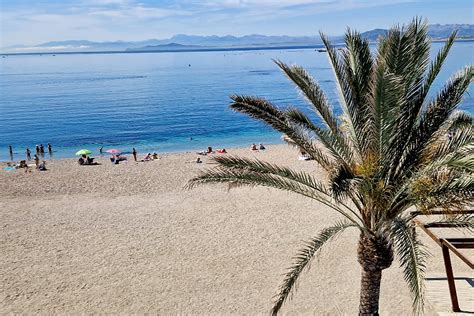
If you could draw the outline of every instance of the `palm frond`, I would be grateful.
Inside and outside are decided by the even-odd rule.
[[[288,168],[281,167],[264,162],[245,158],[228,156],[226,157],[221,156],[213,159],[220,165],[212,169],[208,169],[203,171],[198,175],[190,180],[186,186],[188,190],[198,185],[212,183],[228,183],[234,186],[246,185],[249,186],[262,186],[274,188],[299,194],[317,201],[329,207],[345,217],[352,222],[359,226],[362,221],[360,217],[357,213],[344,203],[335,201],[331,196],[330,193],[324,185],[306,173],[302,172],[295,172]]]
[[[305,130],[313,132],[319,141],[321,145],[325,148],[331,153],[333,158],[340,164],[347,166],[351,164],[353,160],[351,147],[350,149],[347,144],[342,134],[335,135],[330,131],[326,129],[323,129],[317,126],[302,112],[296,108],[292,107],[284,111],[285,116],[291,121],[302,126]]]
[[[437,77],[442,68],[443,64],[447,57],[451,48],[455,41],[458,30],[454,30],[451,34],[446,41],[444,45],[431,63],[430,67],[426,76],[422,90],[418,102],[421,105],[426,96],[427,96],[432,84]]]
[[[412,131],[417,129],[414,126],[419,118],[422,108],[431,86],[439,73],[443,64],[454,41],[456,33],[454,32],[449,38],[446,44],[439,52],[434,60],[429,67],[425,78],[421,76],[424,72],[426,67],[426,61],[420,66],[410,66],[420,76],[416,83],[407,90],[406,106],[400,109],[400,112],[395,137],[395,141],[389,154],[392,158],[390,165],[400,160],[404,153],[404,150],[412,145],[412,140],[417,134],[413,135]],[[425,37],[422,55],[428,56],[428,40],[426,32],[426,24],[420,29],[424,29],[421,35]],[[388,177],[391,177],[396,170],[392,168]],[[409,81],[405,79],[403,81]]]
[[[466,66],[466,68],[451,78],[445,86],[432,102],[427,106],[425,111],[421,115],[419,120],[412,130],[410,137],[410,141],[402,151],[397,164],[392,164],[395,175],[406,174],[410,174],[414,169],[418,167],[421,161],[420,154],[429,143],[430,138],[443,126],[460,103],[465,92],[473,79],[474,73],[474,66]]]
[[[426,223],[427,225],[445,223],[450,224],[450,227],[453,228],[457,229],[461,231],[466,230],[470,232],[474,232],[474,214],[470,214],[467,213],[463,214],[446,215],[442,218],[438,220],[432,221]]]
[[[279,60],[274,60],[274,61],[286,75],[300,90],[313,107],[314,112],[321,117],[325,125],[336,135],[340,134],[337,118],[329,104],[326,96],[320,87],[308,72],[303,68],[296,65],[290,66]]]
[[[417,237],[412,222],[402,218],[399,218],[393,221],[391,232],[391,238],[395,246],[400,263],[404,273],[404,277],[409,287],[412,297],[413,306],[414,310],[421,313],[424,303],[424,278],[426,267],[426,259],[429,254],[426,249],[421,243]]]
[[[348,109],[354,130],[357,136],[362,152],[361,154],[366,152],[369,148],[370,142],[368,138],[368,129],[371,125],[371,111],[368,102],[368,93],[370,86],[374,63],[373,62],[368,40],[362,38],[360,33],[348,29],[345,35],[346,50],[342,50],[343,71],[345,75],[347,86],[351,91],[351,102],[348,103]]]
[[[318,251],[320,251],[324,244],[333,239],[341,232],[350,227],[356,227],[353,223],[345,221],[341,221],[330,227],[323,229],[318,235],[307,242],[304,248],[300,250],[294,258],[294,262],[292,266],[285,275],[283,282],[280,287],[278,293],[275,297],[274,305],[271,311],[272,315],[277,315],[283,304],[290,296],[295,287],[297,281],[303,271],[308,268],[311,261]]]
[[[435,160],[442,159],[451,154],[463,149],[468,146],[474,147],[474,118],[468,113],[461,111],[453,113],[443,126],[441,126],[437,132],[433,134],[431,138],[421,154],[422,165],[429,164]]]
[[[348,140],[349,139],[354,149],[359,156],[362,152],[362,148],[358,132],[360,130],[355,126],[353,114],[355,105],[354,102],[354,98],[352,90],[346,76],[344,68],[344,62],[338,54],[336,49],[331,43],[328,37],[324,33],[320,32],[320,35],[328,55],[330,64],[333,70],[335,76],[340,97],[340,101],[341,107],[346,118],[346,127],[349,134]]]
[[[381,164],[386,167],[391,165],[387,159],[391,159],[390,151],[393,140],[393,132],[396,128],[397,118],[401,108],[405,105],[405,99],[403,91],[403,79],[388,72],[383,64],[378,64],[371,89],[370,103],[372,104],[373,116],[371,127],[371,132],[368,137],[372,151],[377,153]]]
[[[231,109],[244,114],[261,121],[271,126],[271,127],[285,135],[300,148],[304,150],[309,154],[311,158],[318,162],[325,170],[331,170],[331,161],[316,145],[307,127],[301,124],[294,124],[284,112],[268,101],[262,98],[247,96],[232,95],[231,97],[234,102],[230,105]]]

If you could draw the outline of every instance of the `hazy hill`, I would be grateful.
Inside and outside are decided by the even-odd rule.
[[[174,50],[199,49],[200,46],[203,49],[233,48],[272,47],[307,46],[313,46],[322,44],[318,36],[270,36],[255,34],[238,37],[230,35],[224,36],[203,36],[179,34],[167,39],[152,39],[141,41],[119,41],[97,42],[85,40],[76,40],[54,41],[32,46],[18,45],[2,48],[2,52],[7,53],[62,52],[84,52],[107,51],[133,51]],[[458,37],[463,38],[474,38],[474,25],[466,24],[455,24],[443,25],[435,24],[429,26],[429,35],[434,39],[439,39],[446,38],[453,30],[458,29]],[[376,41],[379,36],[386,33],[386,29],[374,29],[361,34],[371,41]],[[342,42],[342,36],[336,36],[331,38],[334,43]]]
[[[474,25],[468,24],[448,24],[446,25],[434,24],[429,26],[428,31],[428,35],[433,39],[443,39],[448,37],[454,30],[458,30],[457,34],[458,38],[474,38]],[[363,36],[367,38],[371,41],[376,41],[379,36],[383,35],[388,31],[385,29],[376,29],[362,33]]]

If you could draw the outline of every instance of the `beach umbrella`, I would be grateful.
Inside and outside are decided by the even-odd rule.
[[[121,153],[121,151],[117,149],[110,149],[106,151],[107,153],[116,154]]]
[[[90,150],[86,149],[82,149],[77,152],[76,153],[77,156],[88,155],[92,153]]]

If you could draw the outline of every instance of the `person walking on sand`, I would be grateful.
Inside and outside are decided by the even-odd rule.
[[[137,162],[137,152],[135,148],[133,148],[132,153],[133,157],[135,162]]]
[[[26,158],[28,161],[31,160],[31,152],[29,148],[27,146],[26,151]]]
[[[12,145],[9,145],[9,150],[10,160],[14,161],[13,160],[13,150]]]

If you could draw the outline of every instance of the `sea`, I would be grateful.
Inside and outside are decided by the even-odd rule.
[[[8,55],[0,59],[0,161],[10,160],[8,145],[13,146],[14,160],[24,159],[26,146],[33,151],[36,144],[53,144],[53,158],[73,157],[79,149],[89,149],[96,155],[101,147],[105,150],[114,148],[126,153],[136,148],[139,153],[156,152],[199,151],[211,146],[215,148],[225,148],[249,146],[253,143],[274,144],[281,143],[281,136],[261,123],[229,109],[231,94],[253,95],[263,97],[280,106],[296,106],[313,115],[303,97],[275,64],[273,60],[280,60],[290,64],[297,64],[306,68],[322,86],[335,110],[340,112],[334,77],[328,63],[327,55],[314,49],[287,49],[283,50],[210,52],[65,54]],[[450,76],[465,66],[474,62],[474,41],[464,41],[454,45],[433,90],[439,89]],[[473,88],[472,84],[461,105],[461,109],[474,113]],[[442,43],[433,43],[432,56],[442,47]]]

